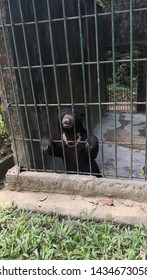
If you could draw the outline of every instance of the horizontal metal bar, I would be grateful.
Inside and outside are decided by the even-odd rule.
[[[40,69],[41,67],[46,68],[52,68],[55,66],[52,64],[45,64],[47,65],[42,64],[41,66],[41,64],[39,65],[22,66],[17,67],[19,66],[12,66],[11,69],[16,69],[14,70],[23,69],[30,69],[28,68],[35,69]],[[142,62],[147,61],[147,57],[145,58],[135,58],[131,61],[136,62]],[[99,64],[113,64],[113,60],[110,60],[106,61],[108,60],[102,61],[100,59]],[[130,59],[126,59],[118,60],[116,58],[115,62],[118,63],[128,62],[128,64],[131,60]],[[87,65],[97,65],[97,61],[91,61],[89,62],[85,61],[84,64]],[[82,66],[82,62],[72,63],[71,61],[69,64],[71,66]],[[58,64],[58,63],[54,65],[57,67],[66,67],[68,66],[68,63]],[[3,70],[9,70],[9,67],[3,67]]]
[[[115,141],[111,141],[103,140],[101,141],[99,138],[99,145],[103,145],[110,144],[115,145],[115,143],[118,147],[119,145],[126,146],[124,145],[129,146],[133,145],[132,144],[139,147],[141,146],[145,146],[146,143],[144,143],[146,142],[142,143],[131,142],[131,139],[130,142],[124,141],[125,142],[119,141],[117,141],[117,145]],[[38,138],[39,139],[35,138],[30,138],[32,139],[24,137],[23,140],[29,142],[31,141],[40,143],[40,139]],[[62,143],[62,140],[54,139],[51,140],[55,143]],[[18,141],[22,141],[22,138],[20,137],[15,137],[15,140]],[[85,141],[80,141],[80,143],[85,143]],[[74,141],[68,141],[69,143]]]
[[[130,9],[124,9],[123,11],[123,9],[119,11],[114,11],[114,14],[117,14],[130,13]],[[143,8],[133,8],[133,12],[146,11],[147,11],[147,7]],[[98,13],[98,16],[101,16],[112,15],[112,12],[101,12],[103,13]]]
[[[41,169],[37,169],[37,171],[38,172],[46,172],[53,173],[54,171],[50,169],[45,169],[47,170]],[[109,178],[114,178],[114,174],[104,173],[106,174],[103,174],[104,177]],[[118,175],[118,178],[122,178],[125,179],[129,178],[129,174],[128,176]],[[61,174],[65,174],[65,172],[61,170],[56,170],[56,173]],[[79,174],[83,174],[88,175],[91,173],[86,172],[88,173],[84,172],[79,172]],[[21,167],[21,171],[26,171],[27,169],[25,167]],[[138,178],[144,180],[144,177],[143,179],[136,176],[132,176],[132,180],[134,178]],[[71,172],[67,172],[67,174],[75,174],[75,172],[69,171]],[[35,170],[31,168],[29,168],[29,171],[36,171],[36,170]],[[98,174],[92,173],[93,175],[97,175]]]
[[[53,169],[49,169],[43,170],[45,169],[39,169],[38,167],[37,172],[46,172],[53,173],[53,172],[61,174],[76,174],[78,173],[74,171],[69,171],[65,172],[64,170],[60,170],[56,169],[56,171],[52,170]],[[91,175],[91,173],[89,172],[80,172],[77,174],[85,175]],[[28,170],[24,167],[21,167],[21,173],[22,171],[26,171]],[[31,168],[29,168],[29,171],[36,171],[35,169]],[[92,173],[92,175],[97,175],[95,176],[99,175],[96,173]],[[101,172],[100,174],[102,174]]]
[[[43,20],[39,20],[38,19],[37,24],[41,24],[53,22],[57,22],[64,21],[64,20],[63,16],[62,18],[50,19]],[[21,26],[22,24],[26,25],[34,25],[35,23],[35,21],[25,22],[24,20],[23,24],[22,22],[15,23],[13,22],[14,27],[15,26]],[[75,16],[71,17],[66,17],[66,20],[78,20],[79,18],[79,16]],[[95,16],[95,14],[90,14],[88,15],[83,15],[80,17],[85,18],[91,18]],[[4,26],[9,27],[12,25],[12,24],[8,23],[5,23]]]
[[[47,105],[49,107],[56,107],[59,105],[56,103],[52,103],[48,104],[26,104],[27,107],[32,107],[36,106],[39,107],[43,107]],[[94,106],[92,105],[96,106],[101,104],[102,105],[114,105],[114,102],[100,102],[102,103],[96,102],[93,103],[87,102],[88,107],[89,106]],[[126,102],[127,101],[122,102],[124,101],[118,102],[116,100],[116,105],[131,105],[131,102],[130,101]],[[147,103],[145,100],[144,102],[138,101],[133,101],[133,103],[134,105],[141,104],[147,105]],[[73,103],[74,106],[85,106],[85,103],[81,103],[83,102],[79,103]],[[71,103],[60,103],[60,106],[71,106]],[[16,104],[20,107],[24,107],[26,105],[22,104]],[[8,106],[16,107],[15,106],[17,105],[13,104],[8,104]]]
[[[132,61],[135,62],[147,61],[147,58],[133,58]],[[125,59],[121,60],[117,60],[116,58],[115,63],[129,62],[132,60],[130,59],[123,60]],[[98,63],[102,64],[106,64],[109,63],[107,64],[113,63],[113,60],[108,60],[110,61],[101,61]]]
[[[26,25],[35,25],[35,21],[25,22],[25,20],[22,24],[22,22],[17,22],[19,23],[12,22],[12,24],[10,23],[5,23],[4,26],[7,27],[11,27],[13,23],[14,26],[22,26],[23,24]],[[42,24],[52,22],[57,22],[64,21],[64,18],[62,17],[60,18],[53,19],[39,20],[38,19],[37,24]],[[129,9],[125,9],[127,10],[114,11],[114,14],[117,14],[130,13],[130,10]],[[96,13],[97,16],[103,16],[112,15],[112,12],[103,12],[99,13]],[[133,8],[133,12],[136,12],[147,11],[147,7],[145,8]],[[81,18],[85,19],[83,18],[90,18],[95,17],[95,13],[92,14],[82,15],[81,14]],[[67,22],[69,20],[78,20],[80,17],[78,16],[75,16],[71,17],[66,17]]]

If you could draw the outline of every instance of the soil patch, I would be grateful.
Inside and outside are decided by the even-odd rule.
[[[1,160],[8,155],[12,153],[11,146],[11,141],[9,137],[6,137],[0,136],[0,160]]]

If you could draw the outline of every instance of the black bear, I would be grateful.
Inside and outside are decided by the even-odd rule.
[[[96,136],[91,136],[87,139],[87,132],[82,123],[83,122],[84,114],[77,110],[75,110],[73,115],[71,108],[65,108],[61,110],[61,116],[59,116],[59,121],[61,125],[59,125],[60,132],[63,141],[53,141],[48,137],[44,137],[41,142],[41,147],[44,153],[48,153],[50,155],[54,154],[54,156],[60,157],[63,159],[65,167],[67,172],[80,173],[87,174],[91,172],[98,177],[102,177],[98,166],[95,160],[98,153],[99,147],[98,140]],[[91,164],[91,169],[89,168]]]

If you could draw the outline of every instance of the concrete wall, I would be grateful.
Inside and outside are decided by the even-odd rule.
[[[130,46],[130,6],[131,5],[127,4],[126,5],[118,8],[116,7],[114,17],[114,30],[115,42],[115,46]],[[134,44],[147,44],[147,10],[137,10],[137,9],[146,7],[146,5],[144,1],[141,2],[133,5],[132,25],[133,37],[132,35],[133,43]],[[108,13],[108,15],[103,15],[105,24],[104,27],[106,36],[105,37],[105,45],[111,47],[112,45],[112,29],[111,14]],[[104,8],[102,12],[109,12],[111,11]],[[122,11],[119,14],[118,11]]]
[[[16,164],[25,165],[30,166],[30,158],[29,154],[28,147],[26,143],[22,144],[22,141],[18,140],[18,139],[22,138],[22,134],[25,138],[25,132],[24,123],[22,118],[21,109],[16,107],[15,105],[20,103],[20,98],[17,81],[16,76],[14,69],[9,67],[10,65],[13,66],[14,64],[11,46],[10,37],[7,28],[5,28],[5,35],[0,28],[0,58],[1,66],[0,87],[0,97],[1,97],[3,113],[8,131],[12,141],[12,146],[14,153],[14,159]],[[5,0],[0,0],[0,4],[2,19],[1,24],[6,22],[6,11]],[[25,156],[24,149],[26,152],[27,157]],[[14,142],[14,137],[17,139]],[[19,115],[19,121],[17,120]]]

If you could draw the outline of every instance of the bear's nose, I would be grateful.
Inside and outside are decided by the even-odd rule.
[[[70,119],[65,117],[64,119],[64,123],[69,124],[70,124]]]

